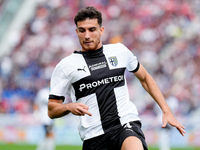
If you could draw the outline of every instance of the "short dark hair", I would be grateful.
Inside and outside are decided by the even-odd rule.
[[[96,9],[97,8],[92,7],[88,7],[90,6],[86,7],[78,11],[78,12],[74,18],[74,21],[77,26],[77,22],[79,21],[83,21],[87,19],[87,18],[92,19],[97,19],[99,25],[102,26],[102,16],[101,12]]]

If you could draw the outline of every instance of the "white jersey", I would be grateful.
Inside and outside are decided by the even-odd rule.
[[[37,94],[35,100],[35,102],[39,108],[38,113],[38,117],[40,118],[38,118],[42,124],[46,125],[50,125],[54,122],[53,121],[50,117],[49,119],[48,112],[48,102],[49,88],[44,88],[40,90]]]
[[[130,101],[125,76],[124,78],[125,68],[129,71],[137,71],[139,67],[139,63],[136,57],[121,43],[104,45],[103,47],[97,50],[88,52],[78,52],[76,51],[69,56],[63,59],[56,67],[52,75],[51,82],[50,94],[49,98],[58,99],[64,99],[65,95],[69,95],[74,103],[78,102],[83,103],[89,106],[89,110],[88,111],[92,113],[92,116],[84,115],[86,116],[79,116],[80,120],[79,131],[81,138],[84,140],[92,138],[110,131],[119,127],[130,121],[140,120],[137,110],[134,104]]]

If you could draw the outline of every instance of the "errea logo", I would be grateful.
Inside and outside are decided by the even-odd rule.
[[[118,61],[116,56],[111,56],[113,57],[108,57],[110,64],[115,67],[118,65]]]

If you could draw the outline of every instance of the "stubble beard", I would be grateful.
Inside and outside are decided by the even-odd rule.
[[[86,51],[84,52],[89,51],[96,50],[101,47],[97,47],[100,45],[101,41],[102,40],[98,40],[96,44],[93,42],[92,41],[93,46],[91,48],[90,45],[88,46],[83,43],[82,46],[82,51]]]

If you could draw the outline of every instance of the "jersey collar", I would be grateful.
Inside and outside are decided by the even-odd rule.
[[[98,55],[102,54],[103,50],[103,45],[102,47],[96,50],[91,50],[86,52],[78,51],[74,51],[74,53],[83,54],[81,55],[87,56],[94,57]]]

